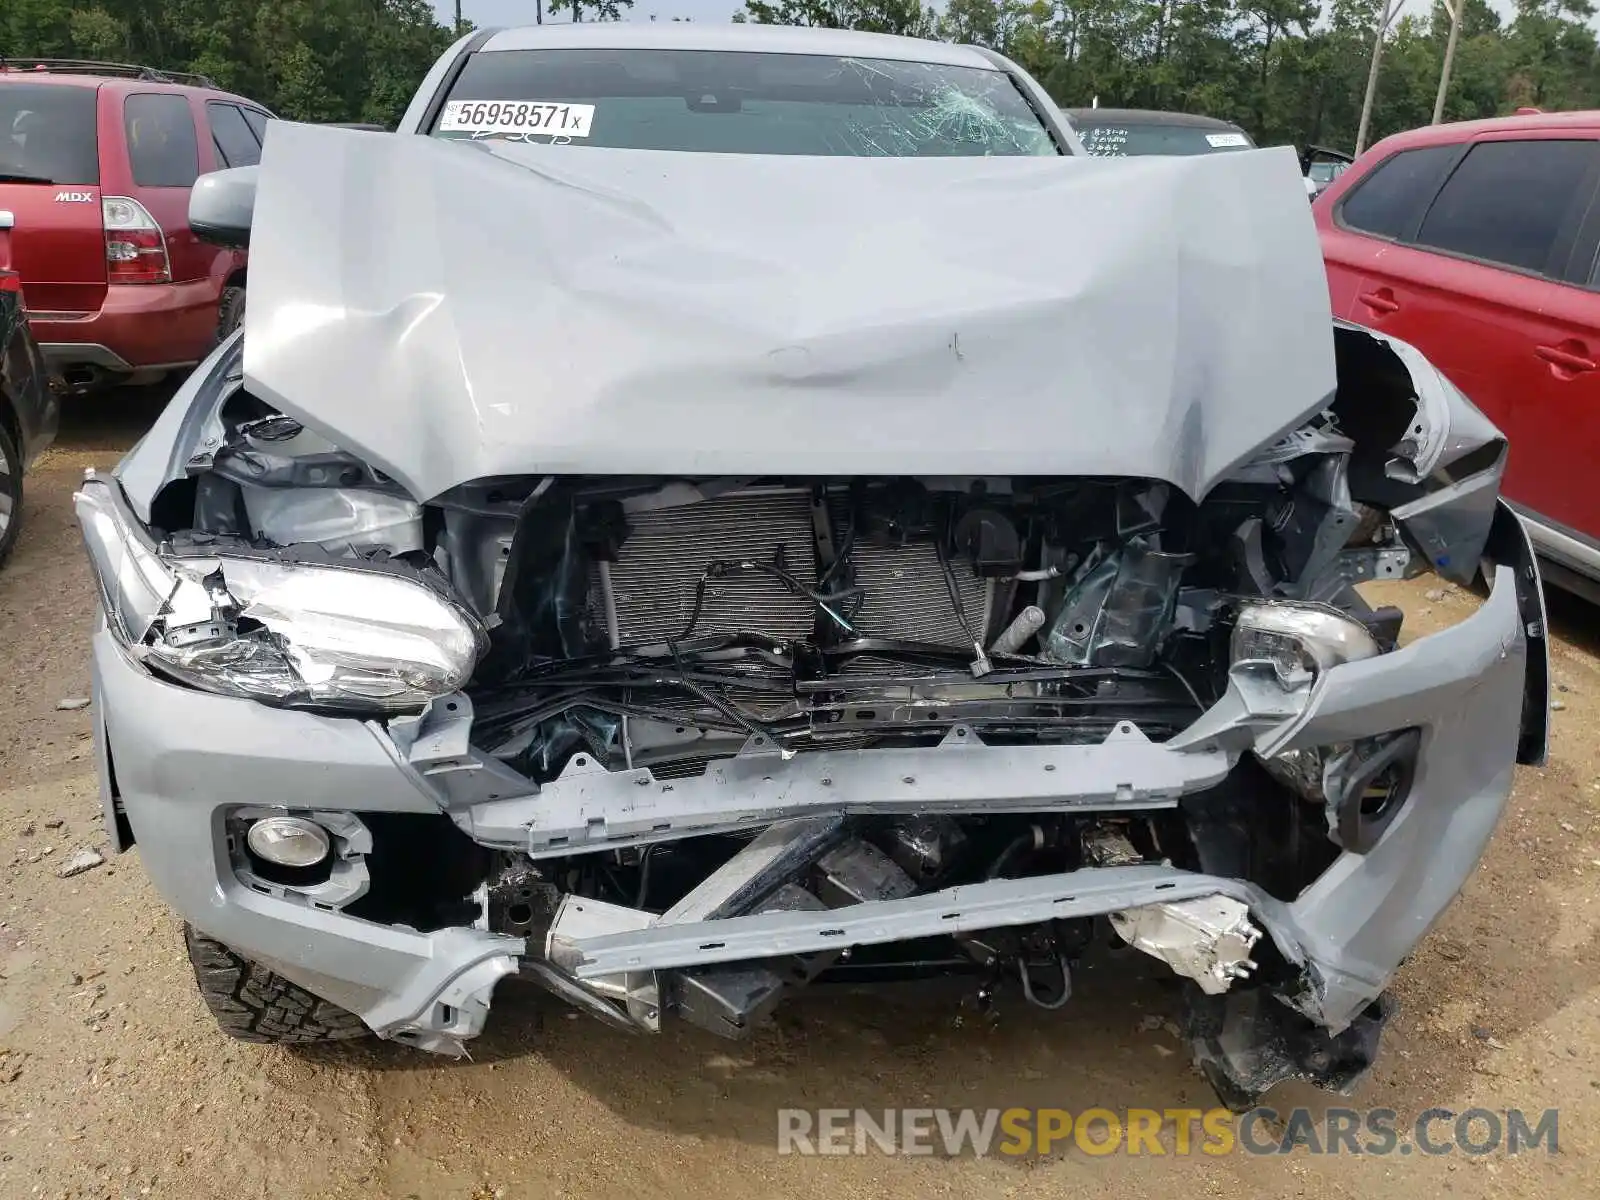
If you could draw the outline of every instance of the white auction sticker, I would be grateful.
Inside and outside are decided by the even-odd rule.
[[[1249,142],[1243,133],[1216,133],[1205,135],[1205,139],[1212,148],[1236,147],[1248,147]]]
[[[451,101],[446,104],[438,125],[440,132],[459,132],[477,135],[547,135],[561,137],[589,137],[595,105],[519,100],[497,101]]]

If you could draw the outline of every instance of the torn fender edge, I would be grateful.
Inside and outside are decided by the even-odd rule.
[[[1416,347],[1383,333],[1342,320],[1333,321],[1339,385],[1333,408],[1341,429],[1355,440],[1350,477],[1353,499],[1387,509],[1413,545],[1439,574],[1462,585],[1472,584],[1490,534],[1498,491],[1507,456],[1507,441],[1499,429]]]
[[[481,1033],[486,1023],[495,986],[502,979],[518,973],[519,958],[502,952],[472,963],[449,978],[412,1017],[380,1027],[376,1022],[388,1006],[381,1004],[367,1020],[380,1036],[404,1042],[426,1051],[460,1057],[466,1056],[465,1042]]]
[[[98,664],[91,657],[91,709],[93,725],[93,748],[96,760],[96,772],[102,815],[102,827],[109,848],[116,854],[122,854],[132,847],[135,840],[131,826],[121,802],[112,755],[102,686]],[[104,628],[104,612],[97,609],[96,620],[97,628]]]

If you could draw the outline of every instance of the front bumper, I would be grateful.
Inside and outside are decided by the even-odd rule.
[[[114,830],[120,813],[138,843],[146,872],[172,907],[195,927],[359,1016],[375,1031],[433,1049],[448,1049],[481,1030],[494,983],[515,970],[524,942],[472,928],[450,928],[427,934],[371,922],[249,889],[234,873],[225,840],[224,812],[233,806],[307,806],[361,812],[438,812],[437,803],[410,783],[379,730],[357,721],[330,719],[209,695],[154,679],[130,661],[103,625],[93,638],[92,671],[106,828]]]
[[[760,787],[788,768],[805,775],[809,756],[764,762],[755,776],[726,778],[730,797],[698,815],[742,809],[748,825],[850,812],[921,810],[944,802],[968,813],[995,807],[1104,811],[1137,800],[1157,807],[1209,786],[1250,746],[1273,750],[1315,746],[1410,728],[1420,730],[1417,768],[1407,803],[1365,854],[1344,853],[1300,896],[1285,903],[1243,880],[1156,866],[1084,869],[1058,875],[989,882],[825,912],[789,911],[703,920],[709,913],[640,914],[626,927],[576,929],[563,943],[569,975],[587,983],[640,975],[1121,910],[1193,897],[1224,896],[1244,904],[1287,961],[1303,969],[1295,1007],[1334,1034],[1358,1020],[1473,871],[1509,795],[1515,763],[1542,753],[1546,668],[1542,599],[1530,547],[1519,523],[1502,507],[1489,550],[1498,563],[1489,600],[1468,620],[1389,654],[1326,671],[1298,716],[1267,720],[1223,700],[1174,741],[1157,747],[1136,736],[1073,749],[1072,762],[1042,767],[1060,781],[1052,793],[1007,800],[977,795],[962,763],[926,754],[915,797],[891,787],[818,800],[815,786]],[[505,796],[506,773],[471,761],[463,727],[402,727],[279,710],[161,682],[134,664],[103,626],[93,640],[93,675],[108,831],[125,821],[160,892],[195,927],[363,1018],[376,1032],[434,1049],[454,1049],[481,1030],[495,982],[525,965],[524,941],[465,926],[425,934],[251,890],[233,871],[225,839],[224,812],[238,806],[439,814],[484,843],[549,855],[551,830],[565,820],[634,842],[645,838],[623,780],[565,776],[541,795]]]

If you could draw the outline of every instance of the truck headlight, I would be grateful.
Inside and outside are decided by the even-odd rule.
[[[361,564],[312,564],[221,554],[205,557],[178,556],[155,544],[111,482],[90,478],[74,498],[112,631],[151,669],[201,689],[285,706],[322,707],[379,713],[414,710],[465,685],[487,642],[475,616],[422,579]]]
[[[1239,610],[1231,637],[1231,658],[1234,666],[1255,665],[1271,672],[1286,690],[1296,691],[1310,686],[1324,669],[1379,654],[1379,646],[1367,628],[1333,607],[1298,601],[1247,602]]]

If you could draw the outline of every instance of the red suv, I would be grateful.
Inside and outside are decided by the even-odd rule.
[[[116,64],[15,59],[0,61],[0,213],[10,215],[9,230],[0,230],[0,265],[19,274],[33,334],[53,369],[79,389],[103,382],[144,381],[198,362],[242,316],[246,254],[201,243],[187,225],[188,194],[199,173],[256,163],[269,113],[252,102],[218,90],[202,77]]]
[[[1600,489],[1591,490],[1589,476],[1600,456],[1600,112],[1530,114],[1419,129],[1379,142],[1326,190],[1313,205],[1327,268],[1334,314],[1414,344],[1509,436],[1510,448],[1503,493],[1521,510],[1554,583],[1600,598]]]

